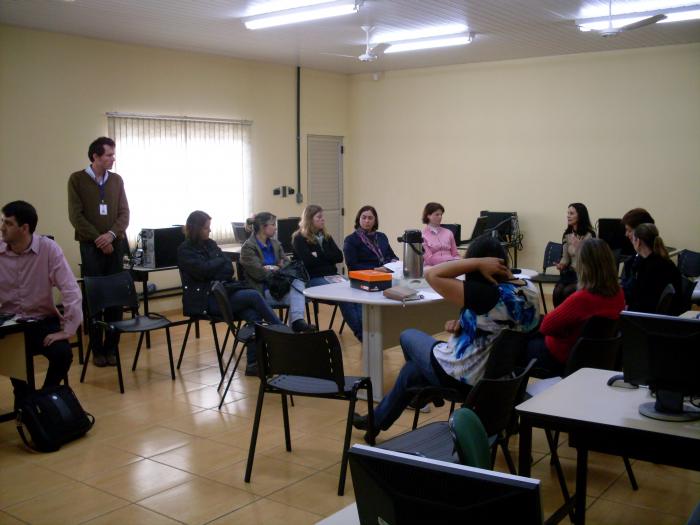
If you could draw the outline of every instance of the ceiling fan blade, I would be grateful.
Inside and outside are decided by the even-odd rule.
[[[319,54],[333,56],[343,57],[348,58],[357,59],[357,56],[334,53],[323,52],[319,52]]]
[[[644,19],[627,25],[618,29],[621,31],[628,31],[654,24],[658,22],[667,18],[667,16],[663,14],[660,14],[650,17]]]
[[[384,53],[385,50],[389,47],[389,43],[379,43],[369,48],[369,52],[376,55],[380,55]]]

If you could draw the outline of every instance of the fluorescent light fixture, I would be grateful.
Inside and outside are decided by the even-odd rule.
[[[700,19],[700,4],[696,4],[687,6],[662,9],[657,9],[648,11],[621,13],[615,14],[611,17],[605,16],[583,19],[577,19],[575,22],[581,31],[602,30],[608,29],[611,22],[613,28],[619,28],[658,14],[664,14],[667,18],[657,23],[665,23]]]
[[[259,3],[253,6],[246,12],[246,16],[249,17],[292,9],[311,6],[336,1],[334,0],[273,0],[262,3]]]
[[[385,50],[385,54],[438,48],[465,45],[471,43],[473,39],[473,32],[468,34],[456,35],[447,37],[427,39],[415,40],[392,44]]]
[[[355,2],[336,3],[332,5],[323,5],[304,8],[286,10],[272,14],[268,14],[245,20],[244,23],[247,29],[253,30],[303,22],[351,14],[357,12],[357,8]]]
[[[398,42],[408,40],[414,40],[449,35],[454,35],[468,32],[468,27],[464,24],[448,24],[448,25],[428,27],[422,29],[399,31],[392,31],[381,33],[377,33],[372,36],[372,41],[377,43],[390,42]]]

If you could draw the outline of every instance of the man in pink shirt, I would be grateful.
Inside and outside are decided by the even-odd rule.
[[[29,349],[35,354],[43,354],[50,362],[43,387],[56,386],[66,376],[72,361],[72,353],[68,339],[75,334],[82,321],[82,301],[79,287],[60,247],[50,238],[34,234],[38,219],[35,207],[23,201],[12,201],[2,208],[2,217],[0,249],[0,313],[14,314],[17,318],[32,323],[25,333],[25,340]],[[29,385],[24,381],[12,378],[16,400],[29,392]],[[55,306],[52,287],[61,291],[64,316],[60,315]]]

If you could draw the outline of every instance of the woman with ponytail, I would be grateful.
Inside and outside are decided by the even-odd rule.
[[[629,279],[623,283],[626,301],[628,310],[642,312],[654,313],[664,290],[669,283],[673,285],[678,299],[681,289],[681,276],[679,270],[669,258],[668,252],[656,226],[650,223],[644,223],[637,226],[632,233],[632,244],[639,257],[633,268]],[[678,313],[676,305],[679,301],[674,301],[673,313]]]

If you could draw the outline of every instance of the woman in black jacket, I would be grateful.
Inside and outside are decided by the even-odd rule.
[[[326,284],[335,280],[329,277],[338,275],[336,264],[343,263],[343,254],[325,227],[325,220],[321,206],[315,205],[309,205],[304,209],[298,230],[294,233],[292,241],[295,257],[302,261],[309,275],[310,279],[306,286],[307,288]],[[337,302],[345,321],[351,329],[358,340],[362,342],[362,324],[361,309],[356,308],[355,304],[344,302]]]
[[[214,240],[209,239],[211,218],[206,212],[196,210],[188,216],[185,228],[186,240],[178,247],[177,258],[183,284],[183,313],[188,316],[207,315],[219,316],[221,312],[211,290],[212,282],[222,281],[227,288],[229,301],[233,315],[248,322],[256,322],[265,321],[271,324],[282,324],[280,320],[258,292],[240,283],[233,278],[233,266],[231,260],[225,256]],[[255,375],[255,345],[247,345],[248,366],[246,370],[246,375]]]

